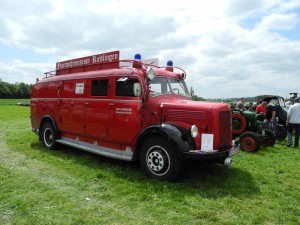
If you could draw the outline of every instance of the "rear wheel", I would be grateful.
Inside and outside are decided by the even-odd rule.
[[[57,133],[54,128],[52,124],[49,122],[47,122],[43,125],[42,130],[42,141],[44,146],[50,149],[55,149],[57,146],[56,140],[57,138]]]
[[[240,137],[240,146],[242,150],[249,152],[255,152],[259,150],[260,148],[260,141],[258,135],[253,132],[244,132]]]
[[[172,181],[176,179],[179,175],[181,171],[183,162],[178,159],[174,151],[175,147],[168,142],[162,138],[158,137],[155,137],[150,139],[146,140],[142,147],[140,155],[140,162],[142,170],[146,176],[162,181]]]
[[[265,135],[265,137],[262,143],[263,146],[265,147],[274,146],[276,142],[276,137],[274,133],[270,130],[266,129],[265,131],[264,129]]]

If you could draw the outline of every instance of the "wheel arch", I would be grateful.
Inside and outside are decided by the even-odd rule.
[[[180,153],[186,150],[190,149],[190,145],[187,139],[185,138],[188,132],[186,130],[186,133],[182,127],[182,129],[170,124],[164,123],[163,124],[159,124],[150,126],[146,128],[142,131],[137,139],[135,147],[134,155],[133,156],[133,160],[138,160],[142,145],[148,138],[156,137],[160,137],[167,140],[168,141],[173,145],[177,154],[177,156],[180,156]]]
[[[49,115],[45,115],[42,119],[39,126],[39,141],[43,140],[42,139],[42,129],[44,125],[46,122],[50,122],[52,125],[55,131],[58,135],[60,135],[55,122],[53,118]]]

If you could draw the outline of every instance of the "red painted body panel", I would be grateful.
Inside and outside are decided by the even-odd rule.
[[[110,107],[109,105],[111,101],[98,99],[88,99],[87,101],[88,105],[86,109],[85,119],[86,129],[86,135],[100,140],[106,140],[108,136],[108,128],[110,124]]]

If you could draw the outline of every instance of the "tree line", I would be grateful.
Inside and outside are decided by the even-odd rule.
[[[22,82],[20,83],[11,84],[3,81],[0,78],[0,99],[28,99],[30,98],[33,85],[34,84],[26,84]]]

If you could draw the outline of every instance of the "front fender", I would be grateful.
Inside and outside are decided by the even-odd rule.
[[[162,137],[171,143],[174,147],[180,158],[181,153],[185,152],[191,149],[191,147],[187,137],[188,132],[183,129],[184,128],[179,129],[173,125],[166,123],[162,123],[164,124],[158,124],[150,126],[141,131],[141,132],[136,142],[135,148],[134,159],[137,159],[143,143],[147,138],[155,136],[159,136]]]

